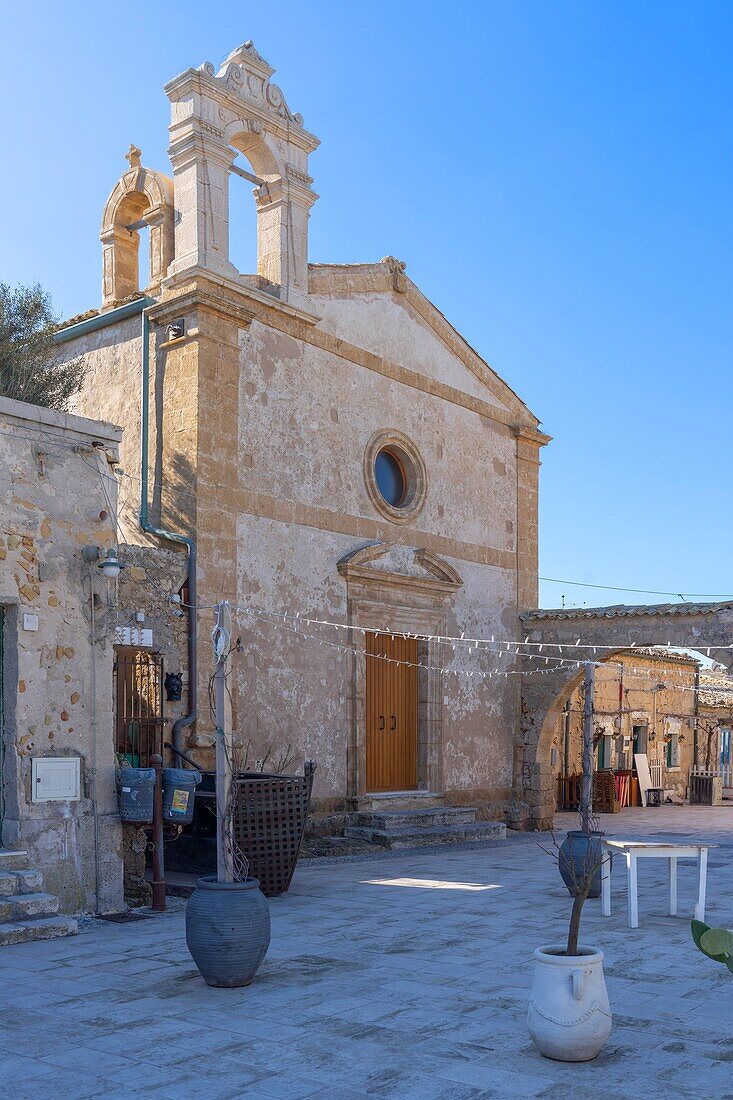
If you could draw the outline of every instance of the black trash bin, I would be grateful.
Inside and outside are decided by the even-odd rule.
[[[202,777],[200,772],[192,769],[181,769],[165,768],[163,772],[163,820],[171,824],[182,825],[189,824],[193,819],[196,787],[201,783]]]
[[[153,817],[153,812],[155,781],[155,770],[151,768],[142,768],[121,767],[120,772],[120,790],[119,794],[120,812],[120,817],[123,822],[142,824],[152,823]]]

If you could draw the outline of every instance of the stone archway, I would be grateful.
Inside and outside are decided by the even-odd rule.
[[[159,292],[162,279],[166,276],[174,255],[174,212],[173,181],[161,173],[142,166],[140,150],[131,145],[126,157],[130,167],[117,182],[105,205],[100,234],[103,250],[103,308],[107,308],[144,289],[151,293]],[[149,283],[148,288],[140,288],[139,281],[138,251],[140,242],[139,230],[147,226],[150,232]]]
[[[531,642],[560,644],[564,649],[552,651],[574,662],[541,676],[522,675],[521,726],[515,745],[515,804],[509,823],[515,828],[546,829],[551,827],[554,810],[553,780],[550,762],[550,748],[553,732],[565,702],[583,679],[583,660],[612,660],[615,654],[637,646],[669,645],[702,651],[726,666],[733,664],[733,652],[721,647],[733,645],[733,603],[701,604],[684,603],[640,606],[623,605],[590,609],[555,609],[528,611],[520,616],[524,636]],[[535,660],[524,657],[521,671],[529,673],[537,666]]]

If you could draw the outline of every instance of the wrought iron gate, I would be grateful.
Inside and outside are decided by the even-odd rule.
[[[131,647],[116,647],[114,668],[116,721],[115,736],[115,752],[133,767],[149,767],[151,754],[162,754],[163,730],[162,695],[163,673],[163,656]]]

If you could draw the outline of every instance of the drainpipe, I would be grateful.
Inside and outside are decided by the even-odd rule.
[[[142,344],[141,367],[141,425],[140,462],[141,494],[139,518],[140,525],[144,532],[186,547],[188,560],[188,578],[189,604],[187,608],[188,622],[188,713],[177,720],[172,727],[172,740],[174,751],[179,752],[182,746],[182,730],[195,722],[197,711],[197,629],[196,606],[197,599],[196,584],[196,543],[192,538],[151,524],[148,518],[148,463],[149,429],[150,321],[147,311],[143,309],[141,316],[141,338]]]
[[[53,338],[55,344],[62,344],[140,314],[142,348],[141,363],[141,496],[139,519],[140,526],[145,532],[186,547],[188,560],[189,603],[188,612],[188,662],[189,666],[188,713],[174,723],[172,730],[173,746],[178,751],[181,747],[181,731],[195,722],[197,710],[197,674],[196,651],[197,625],[195,608],[196,602],[196,543],[191,537],[153,526],[148,520],[148,451],[149,429],[149,356],[150,323],[146,308],[155,304],[155,300],[146,296],[142,296],[120,306],[68,326],[54,333]]]

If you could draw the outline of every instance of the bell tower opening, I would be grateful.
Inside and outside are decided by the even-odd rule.
[[[237,282],[244,278],[238,263],[245,260],[244,281],[262,280],[260,288],[270,291],[283,302],[306,308],[308,285],[308,221],[311,207],[317,199],[308,170],[308,157],[319,145],[318,139],[304,128],[302,116],[291,111],[280,88],[270,81],[275,70],[259,55],[252,42],[246,42],[228,56],[218,71],[208,62],[177,77],[165,87],[172,106],[170,154],[176,191],[175,260],[170,272],[174,277],[198,268]],[[233,174],[253,184],[256,215],[256,268],[252,265],[245,242],[249,239]]]
[[[129,166],[111,193],[104,210],[100,237],[103,247],[103,306],[108,307],[142,291],[156,294],[173,258],[173,182],[166,177],[142,166],[140,149],[131,144],[126,156]]]

